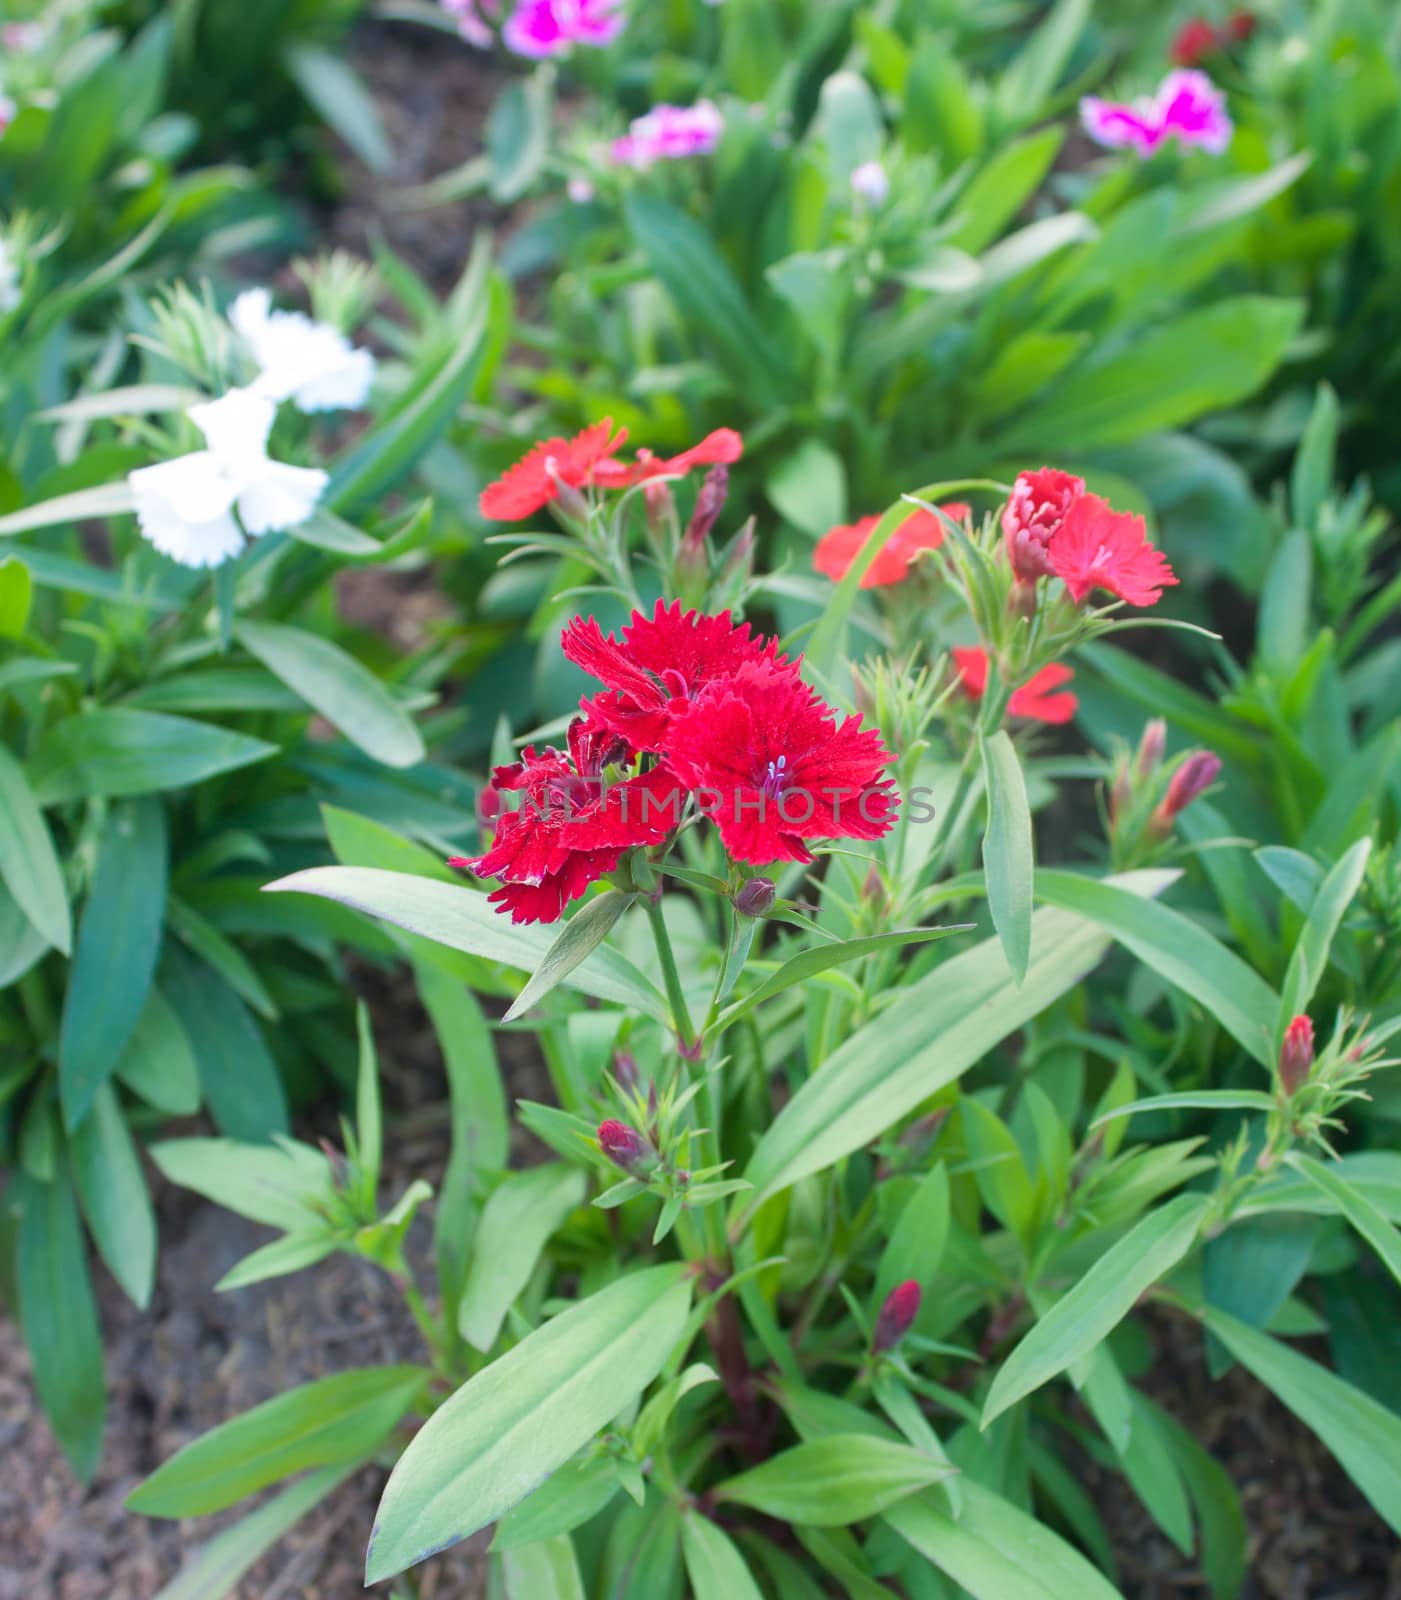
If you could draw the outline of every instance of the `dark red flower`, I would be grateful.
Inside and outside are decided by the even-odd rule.
[[[1063,690],[1075,674],[1064,663],[1054,662],[1041,669],[1011,695],[1007,709],[1011,716],[1053,724],[1065,724],[1072,720],[1079,705],[1076,696]],[[989,668],[987,653],[979,647],[954,647],[951,651],[963,690],[973,699],[980,699],[986,690]]]
[[[922,551],[937,549],[944,541],[946,530],[939,518],[929,511],[921,509],[916,511],[892,534],[863,575],[860,585],[862,589],[893,585],[905,580],[914,561]],[[813,554],[813,569],[835,581],[841,581],[859,553],[880,517],[873,515],[862,518],[856,524],[835,526],[821,538]],[[938,508],[954,521],[961,521],[970,515],[970,508],[964,503],[948,503]]]
[[[1043,468],[1018,474],[1011,494],[1002,514],[1002,525],[1007,555],[1017,577],[1022,583],[1032,583],[1053,573],[1047,547],[1060,528],[1071,505],[1085,490],[1084,479],[1059,469]]]
[[[837,723],[835,715],[789,667],[766,660],[744,664],[727,677],[713,682],[672,716],[666,754],[679,779],[696,792],[701,810],[714,821],[727,849],[735,859],[755,863],[812,859],[806,840],[881,837],[892,827],[899,807],[892,781],[883,776],[891,758],[875,729],[862,729],[858,715]]]
[[[1095,589],[1102,589],[1137,607],[1157,604],[1163,587],[1179,582],[1162,553],[1147,540],[1144,519],[1133,514],[1116,512],[1101,497],[1087,493],[1079,495],[1071,504],[1047,548],[1052,571],[1063,580],[1073,600],[1081,605]]]
[[[1252,37],[1258,25],[1258,17],[1247,9],[1237,9],[1228,19],[1223,30],[1226,37],[1231,43],[1245,43]]]
[[[503,884],[488,897],[517,923],[556,921],[567,904],[583,895],[590,885],[615,869],[626,849],[661,843],[679,819],[680,795],[674,778],[664,765],[604,789],[600,764],[585,772],[561,751],[525,749],[521,762],[494,769],[493,788],[524,795],[521,808],[501,815],[490,848],[478,858],[452,858],[450,865],[470,870],[480,877],[499,877]],[[571,745],[599,760],[597,729],[578,734],[571,728]]]
[[[1223,42],[1222,34],[1211,22],[1202,18],[1193,18],[1183,24],[1174,37],[1169,50],[1170,59],[1178,66],[1189,68],[1198,66],[1202,61],[1220,50]]]
[[[625,488],[662,476],[684,476],[697,465],[729,465],[740,459],[743,452],[743,437],[734,429],[722,428],[712,432],[693,447],[673,457],[660,457],[645,449],[638,450],[635,462],[626,463],[613,459],[600,462],[593,475],[593,481],[602,488]]]
[[[792,673],[797,669],[777,653],[777,643],[753,636],[748,624],[735,624],[728,611],[712,616],[682,610],[679,602],[658,601],[651,617],[635,611],[620,639],[604,634],[594,618],[575,618],[561,636],[564,655],[602,682],[608,691],[582,703],[589,722],[611,729],[638,750],[664,750],[667,732],[672,717],[711,682],[750,662],[767,661]]]
[[[595,481],[596,469],[622,445],[628,436],[623,428],[614,435],[611,417],[591,426],[570,439],[555,437],[537,443],[526,455],[480,494],[480,513],[491,520],[510,521],[529,517],[558,497],[560,482],[577,489]]]
[[[916,1280],[906,1280],[895,1287],[886,1298],[878,1317],[872,1343],[875,1353],[885,1353],[897,1346],[909,1331],[917,1317],[922,1299],[921,1287]]]
[[[1295,1015],[1287,1026],[1281,1046],[1279,1061],[1279,1078],[1285,1093],[1292,1096],[1307,1080],[1315,1058],[1315,1033],[1311,1019],[1306,1014]]]

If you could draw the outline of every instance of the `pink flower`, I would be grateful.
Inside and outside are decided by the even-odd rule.
[[[909,1331],[917,1317],[922,1299],[922,1292],[918,1281],[908,1280],[896,1286],[886,1298],[878,1318],[873,1338],[873,1349],[878,1354],[887,1352],[897,1346]]]
[[[1096,588],[1105,590],[1132,605],[1143,607],[1157,604],[1163,587],[1179,582],[1162,553],[1148,541],[1142,517],[1114,511],[1101,497],[1087,493],[1076,496],[1046,548],[1052,571],[1063,580],[1074,603],[1082,604]]]
[[[646,1169],[654,1161],[654,1153],[646,1140],[636,1129],[618,1120],[608,1119],[598,1126],[597,1135],[602,1152],[612,1163],[631,1175]]]
[[[502,0],[439,0],[443,8],[457,19],[460,36],[468,43],[478,48],[490,48],[494,42],[494,34],[488,18],[495,20],[499,19]]]
[[[1312,1021],[1307,1015],[1300,1014],[1294,1017],[1287,1026],[1281,1046],[1278,1071],[1281,1085],[1287,1095],[1294,1095],[1307,1079],[1315,1058],[1315,1036]]]
[[[904,583],[921,552],[939,549],[945,539],[945,526],[938,516],[921,508],[908,517],[887,540],[863,575],[860,584],[862,590]],[[871,532],[880,520],[877,515],[869,515],[850,525],[839,525],[831,529],[819,540],[813,555],[813,568],[837,583],[842,579],[859,554]],[[955,522],[963,522],[970,514],[970,507],[965,503],[951,502],[938,507],[941,512]]]
[[[708,98],[689,108],[661,104],[631,123],[628,135],[613,141],[610,152],[615,163],[643,169],[658,160],[679,159],[712,153],[718,143],[724,127],[723,115]]]
[[[502,32],[507,49],[531,59],[543,59],[565,54],[574,44],[602,48],[612,42],[623,29],[626,21],[619,8],[621,0],[520,0]]]
[[[1019,473],[1009,500],[1001,515],[1007,556],[1017,577],[1024,584],[1052,574],[1048,548],[1075,499],[1085,492],[1085,480],[1061,470],[1044,467],[1038,470]]]
[[[1153,97],[1141,97],[1131,102],[1112,102],[1090,96],[1081,101],[1082,124],[1092,139],[1108,148],[1132,148],[1142,157],[1152,156],[1167,140],[1175,138],[1187,146],[1198,146],[1218,156],[1228,147],[1234,128],[1225,107],[1225,97],[1203,72],[1192,70],[1176,70],[1166,76]]]
[[[873,207],[879,207],[888,198],[891,186],[889,177],[880,161],[871,160],[860,164],[851,172],[850,181],[853,192],[862,200]]]

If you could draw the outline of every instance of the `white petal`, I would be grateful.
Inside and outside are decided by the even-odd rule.
[[[245,291],[236,298],[229,310],[228,319],[234,329],[250,346],[255,348],[266,327],[271,310],[271,294],[267,288],[253,288]]]
[[[306,413],[339,409],[358,409],[364,405],[372,385],[375,371],[374,356],[367,350],[347,346],[337,365],[328,366],[315,377],[300,384],[293,392],[292,397],[297,408]]]
[[[237,508],[245,529],[251,536],[298,527],[311,516],[329,481],[329,474],[319,469],[303,468],[266,460],[255,475],[243,486],[237,500]]]
[[[244,537],[232,515],[233,491],[210,452],[198,452],[131,472],[128,476],[141,533],[155,548],[183,565],[199,568],[216,566],[243,549]]]
[[[234,389],[217,400],[190,407],[187,413],[203,433],[211,451],[225,463],[243,462],[265,456],[268,437],[275,417],[276,407],[270,399],[246,389]]]

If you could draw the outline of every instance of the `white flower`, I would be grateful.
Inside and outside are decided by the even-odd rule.
[[[215,401],[192,406],[187,413],[204,434],[208,448],[129,473],[141,534],[161,552],[182,565],[199,568],[218,566],[242,550],[246,537],[297,527],[311,516],[329,480],[325,472],[270,460],[265,450],[275,414],[274,402],[247,389],[238,389]]]
[[[852,172],[850,178],[852,189],[859,198],[872,206],[878,207],[884,203],[890,193],[890,180],[880,161],[871,160],[860,164]]]
[[[230,309],[229,320],[249,349],[260,370],[252,391],[278,402],[289,399],[304,413],[362,406],[368,395],[376,368],[371,352],[354,347],[338,329],[297,312],[272,311],[270,291],[260,288],[242,292]]]
[[[17,308],[21,303],[20,274],[18,263],[14,260],[7,242],[0,238],[0,315],[6,315]]]

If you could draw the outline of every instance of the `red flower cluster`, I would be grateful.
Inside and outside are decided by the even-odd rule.
[[[512,521],[530,516],[559,497],[560,485],[579,490],[589,485],[618,490],[662,476],[684,476],[696,466],[734,463],[744,450],[741,436],[732,429],[718,429],[690,449],[668,459],[642,449],[631,463],[616,458],[628,435],[625,428],[614,434],[611,417],[587,428],[571,439],[553,438],[539,442],[497,481],[486,488],[480,498],[480,513],[491,520]]]
[[[1074,717],[1078,704],[1076,696],[1063,688],[1074,676],[1072,669],[1062,663],[1053,662],[1036,673],[1010,696],[1007,709],[1011,716],[1056,725],[1068,723]],[[963,691],[974,700],[981,699],[986,690],[989,667],[987,652],[978,647],[953,647],[952,654]]]
[[[617,866],[627,849],[661,844],[680,822],[688,799],[715,823],[731,856],[750,863],[811,859],[811,839],[880,837],[894,824],[898,802],[885,771],[891,758],[876,731],[862,728],[859,717],[838,718],[801,679],[798,666],[729,615],[705,616],[659,601],[651,617],[636,612],[619,638],[604,634],[594,618],[574,620],[562,635],[565,655],[601,681],[604,690],[580,704],[584,715],[570,727],[570,753],[525,751],[523,762],[496,770],[494,787],[524,793],[523,808],[503,816],[491,847],[481,857],[452,863],[504,881],[491,897],[518,922],[556,920],[564,906]],[[634,776],[607,785],[604,768],[631,765],[642,754],[657,758]]]
[[[1020,582],[1030,584],[1047,574],[1061,578],[1075,604],[1082,604],[1096,588],[1138,607],[1156,604],[1163,588],[1179,582],[1162,553],[1148,541],[1142,517],[1114,511],[1101,497],[1086,492],[1083,480],[1053,469],[1019,474],[1001,519],[1009,559]]]
[[[946,530],[940,519],[929,511],[921,509],[916,511],[892,534],[863,575],[859,585],[863,589],[893,585],[905,581],[920,552],[937,549],[943,543]],[[842,580],[880,519],[873,515],[859,519],[855,524],[834,526],[819,542],[813,556],[813,569],[835,581]],[[954,502],[939,506],[939,510],[955,522],[969,517],[970,509],[966,504]]]
[[[1186,68],[1196,67],[1208,58],[1249,39],[1257,27],[1257,18],[1252,12],[1242,9],[1234,12],[1223,25],[1217,25],[1204,18],[1192,18],[1179,29],[1172,42],[1169,53],[1174,64]]]

